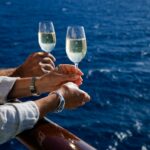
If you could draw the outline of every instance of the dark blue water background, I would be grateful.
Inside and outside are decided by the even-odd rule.
[[[66,29],[68,25],[84,25],[88,44],[88,52],[85,59],[81,62],[79,66],[85,74],[82,89],[86,90],[92,96],[92,101],[83,107],[72,111],[65,111],[60,114],[49,114],[49,118],[72,132],[98,149],[105,150],[150,150],[150,1],[148,0],[73,0],[0,0],[0,68],[13,67],[20,65],[30,53],[40,50],[37,40],[38,22],[42,20],[53,20],[57,35],[57,44],[53,53],[57,59],[57,64],[62,63],[70,63],[65,53],[65,41]],[[25,147],[15,140],[13,140],[1,146],[0,150],[25,150]]]

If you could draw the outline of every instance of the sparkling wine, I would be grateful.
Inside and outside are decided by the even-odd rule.
[[[66,52],[68,56],[68,57],[71,61],[75,63],[79,63],[84,57],[86,53],[87,49],[86,40],[85,38],[77,39],[73,39],[67,38],[66,41]]]
[[[54,47],[55,47],[56,41],[56,37],[55,32],[39,32],[38,35],[39,44],[42,50],[46,51],[47,52],[51,52]]]

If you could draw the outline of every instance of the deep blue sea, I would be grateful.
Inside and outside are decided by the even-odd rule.
[[[20,65],[30,53],[40,51],[37,38],[38,26],[38,22],[44,20],[53,20],[57,36],[57,44],[52,53],[57,59],[56,64],[65,63],[71,63],[68,59],[65,52],[65,42],[66,30],[68,25],[82,25],[85,27],[88,49],[87,55],[79,65],[84,74],[84,82],[81,88],[88,92],[92,98],[91,102],[78,109],[70,111],[65,111],[59,114],[48,114],[49,118],[92,145],[99,150],[150,150],[150,0],[0,0],[0,68],[14,67]],[[26,150],[26,148],[17,141],[13,140],[1,146],[0,150]]]

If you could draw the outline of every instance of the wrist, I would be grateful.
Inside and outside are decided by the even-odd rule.
[[[46,84],[42,77],[36,77],[36,79],[35,86],[38,93],[40,94],[44,93],[49,92],[49,87],[48,89],[49,85],[48,87],[47,82]]]
[[[36,77],[35,86],[37,93],[42,94],[43,92],[41,86],[41,81],[40,77]]]
[[[33,96],[39,96],[40,92],[37,91],[36,80],[37,82],[37,77],[33,77],[32,76],[31,81],[29,88],[32,95]]]
[[[66,98],[66,91],[64,87],[63,86],[61,87],[56,91],[59,93],[64,97],[65,100]]]
[[[50,95],[55,94],[56,95],[58,100],[59,100],[59,104],[58,102],[57,106],[54,111],[56,113],[62,112],[65,106],[65,100],[62,94],[58,91],[52,91],[54,92],[50,93]]]

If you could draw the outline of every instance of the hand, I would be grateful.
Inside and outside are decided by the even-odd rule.
[[[63,85],[56,91],[59,92],[64,97],[65,101],[65,108],[68,109],[72,109],[83,105],[90,100],[90,96],[85,92],[81,90],[73,83],[67,83]],[[59,102],[59,98],[55,95],[55,97],[53,97],[54,95],[50,93],[49,95],[41,99],[35,101],[35,102],[38,107],[40,115],[39,117],[42,118],[46,113],[55,111],[58,106]]]
[[[55,66],[54,62],[55,60],[54,56],[51,55],[51,54],[44,52],[37,52],[32,54],[31,54],[22,65],[18,68],[17,69],[18,73],[19,72],[20,77],[25,77],[40,76],[52,70],[54,70]]]
[[[78,68],[77,69],[74,65],[64,64],[60,64],[57,68],[56,66],[56,71],[57,69],[58,73],[65,74],[78,74],[79,76],[83,76],[84,75],[82,71]],[[77,85],[81,85],[83,80],[82,79],[81,77],[77,80],[73,82],[77,84]]]
[[[60,66],[56,68],[49,73],[44,75],[41,77],[39,79],[36,84],[37,90],[40,93],[52,91],[56,90],[61,87],[64,83],[71,82],[73,82],[77,84],[78,86],[82,84],[82,79],[81,77],[83,74],[80,69],[74,67],[73,65],[64,64],[62,65],[58,65]]]
[[[72,109],[83,105],[90,100],[90,96],[85,92],[84,91],[79,89],[76,84],[70,82],[65,84],[57,91],[62,94],[65,99],[65,108],[68,109]]]

